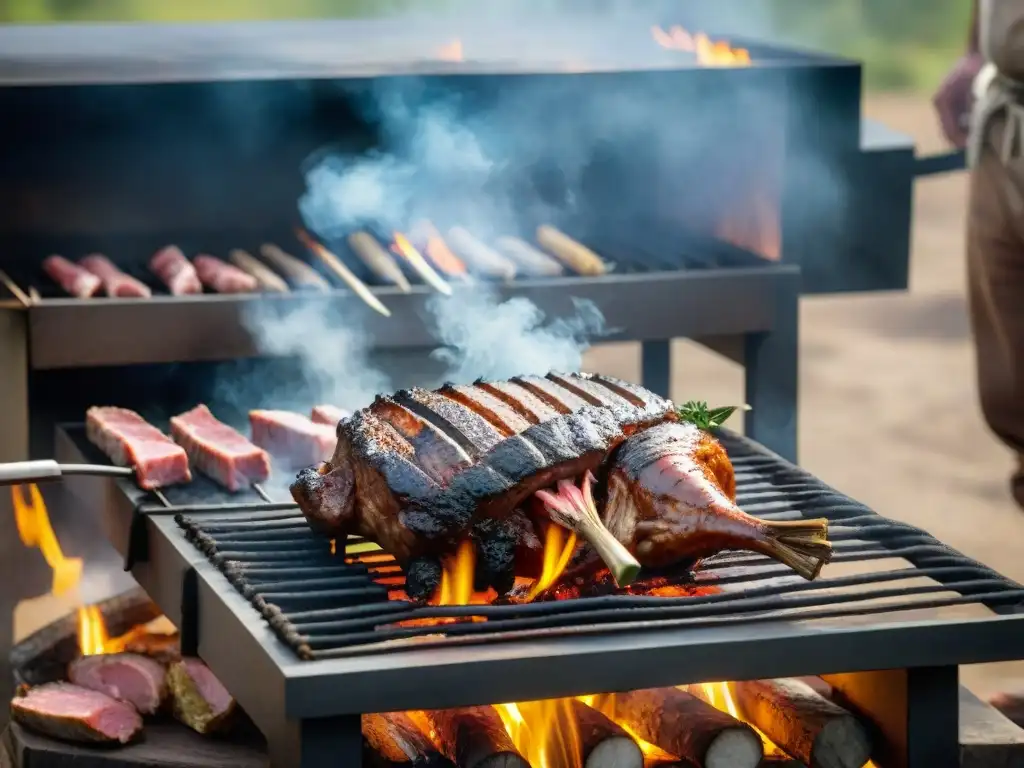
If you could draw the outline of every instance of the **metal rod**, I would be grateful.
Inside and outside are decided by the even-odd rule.
[[[31,461],[0,463],[0,485],[14,485],[26,483],[60,480],[65,475],[105,476],[110,477],[134,477],[134,468],[108,465],[60,464],[52,460],[33,460]]]

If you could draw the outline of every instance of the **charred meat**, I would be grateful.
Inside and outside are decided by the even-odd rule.
[[[412,389],[381,397],[338,425],[338,445],[330,461],[300,472],[291,492],[313,528],[335,539],[354,533],[374,541],[395,557],[406,573],[406,592],[415,599],[431,596],[441,576],[441,561],[469,537],[476,545],[476,587],[506,594],[513,585],[529,515],[538,513],[577,532],[620,580],[620,575],[635,576],[626,560],[655,568],[707,556],[724,549],[747,549],[769,554],[811,579],[830,554],[824,520],[785,525],[764,522],[742,513],[732,501],[735,485],[727,455],[710,434],[681,421],[672,403],[638,386],[604,376],[584,374],[551,374],[464,386],[446,385],[435,391]]]

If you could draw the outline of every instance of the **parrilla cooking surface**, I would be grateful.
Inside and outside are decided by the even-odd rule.
[[[721,436],[736,466],[740,505],[767,520],[827,516],[838,553],[821,578],[808,584],[759,556],[727,556],[710,562],[700,578],[723,587],[723,593],[696,597],[608,596],[510,606],[424,607],[391,600],[363,566],[345,565],[330,556],[328,543],[311,533],[289,504],[232,503],[220,492],[203,503],[191,491],[180,498],[190,505],[163,507],[136,491],[132,500],[122,494],[120,509],[106,511],[107,532],[125,553],[130,522],[149,533],[144,545],[136,534],[134,574],[246,707],[281,708],[290,718],[372,711],[456,706],[706,680],[973,663],[1015,658],[1024,639],[1024,618],[1016,614],[1024,588],[951,549],[919,529],[883,518],[746,439],[726,432]],[[58,442],[60,460],[97,459],[80,429],[65,428]],[[409,618],[486,616],[487,622],[397,627],[392,623]],[[272,631],[257,610],[271,618]]]

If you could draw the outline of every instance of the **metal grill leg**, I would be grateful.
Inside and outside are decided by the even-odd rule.
[[[948,666],[824,676],[825,680],[835,687],[838,700],[856,710],[875,726],[881,744],[874,757],[880,768],[956,768],[959,764],[959,732],[958,667]]]
[[[797,462],[798,372],[799,342],[799,292],[795,281],[793,289],[780,299],[775,328],[770,332],[746,335],[743,354],[746,382],[746,401],[753,409],[745,415],[745,434],[791,462]]]
[[[658,341],[646,341],[641,343],[641,386],[660,396],[667,398],[671,396],[671,340],[660,340]]]
[[[270,741],[271,768],[359,768],[362,764],[361,715],[346,715],[335,717],[290,721],[281,737]]]

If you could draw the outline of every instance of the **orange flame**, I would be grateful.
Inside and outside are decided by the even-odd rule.
[[[436,56],[439,61],[459,62],[464,61],[464,54],[462,40],[457,38],[438,49]]]
[[[733,48],[728,42],[721,40],[712,41],[704,32],[692,34],[680,25],[674,25],[667,31],[658,26],[652,27],[652,37],[663,48],[688,52],[694,54],[700,66],[715,67],[741,67],[750,66],[751,58],[748,50],[740,48]]]
[[[541,701],[503,704],[494,706],[509,736],[521,754],[533,768],[583,768],[581,760],[582,747],[578,727],[568,698]]]
[[[760,738],[763,744],[766,757],[775,754],[782,754],[782,750],[775,745],[767,735],[744,717],[737,706],[729,682],[715,682],[686,686],[680,686],[680,689],[688,692],[702,699],[719,710],[728,714],[737,719],[750,725]]]
[[[577,541],[576,533],[552,522],[546,526],[543,559],[542,572],[528,594],[527,601],[531,601],[557,581],[567,566],[575,550]]]
[[[27,485],[28,497],[27,501],[22,486],[13,486],[11,490],[16,526],[23,545],[27,547],[37,547],[53,572],[52,594],[59,596],[69,592],[77,586],[81,579],[83,563],[80,558],[65,558],[50,522],[46,506],[41,493],[35,484]]]
[[[424,253],[437,268],[450,277],[467,278],[467,270],[465,265],[448,246],[440,233],[430,221],[421,221],[414,225],[413,236],[418,242],[422,241]]]

